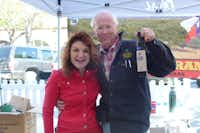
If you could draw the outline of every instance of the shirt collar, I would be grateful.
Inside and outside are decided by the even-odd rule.
[[[105,50],[100,43],[99,50],[102,55],[103,55],[107,53],[108,51],[112,49],[116,49],[119,45],[121,43],[119,43],[122,37],[123,32],[120,32],[118,35],[118,36],[115,41],[115,42],[109,49],[109,50]]]

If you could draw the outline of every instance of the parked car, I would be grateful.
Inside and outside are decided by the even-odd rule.
[[[50,75],[52,68],[52,63],[54,59],[54,55],[53,51],[49,48],[41,48],[29,46],[18,46],[6,45],[0,47],[0,71],[3,79],[18,79],[27,80],[24,78],[27,78],[30,72],[35,74],[35,78],[38,80],[41,79],[41,75],[46,73],[48,77]]]

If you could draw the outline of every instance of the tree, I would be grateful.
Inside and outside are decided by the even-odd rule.
[[[3,29],[3,30],[7,31],[9,38],[9,42],[12,44],[16,39],[25,34],[24,31],[23,30],[23,18],[20,14],[21,10],[18,4],[15,3],[17,2],[13,2],[10,0],[5,0],[7,1],[2,1],[1,4],[0,15],[1,13],[0,18],[0,25]],[[19,30],[23,31],[24,32],[22,32],[18,34],[16,34],[16,31]]]
[[[10,44],[13,44],[17,39],[23,35],[25,35],[26,43],[26,44],[30,44],[31,42],[32,29],[34,25],[37,25],[37,23],[34,23],[34,21],[38,15],[39,14],[37,10],[34,9],[31,6],[25,5],[23,3],[16,0],[3,0],[5,1],[1,1],[0,18],[0,27],[8,33],[9,39]],[[31,11],[31,7],[32,9]]]
[[[26,17],[25,18],[24,32],[25,34],[26,44],[31,44],[32,29],[33,27],[34,21],[36,17],[38,14],[37,13],[34,13],[30,14]]]

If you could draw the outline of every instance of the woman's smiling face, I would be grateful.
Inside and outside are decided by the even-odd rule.
[[[72,44],[70,52],[70,58],[71,62],[74,66],[76,68],[81,72],[84,72],[86,67],[88,64],[90,60],[89,48],[82,42],[80,41],[76,41]]]

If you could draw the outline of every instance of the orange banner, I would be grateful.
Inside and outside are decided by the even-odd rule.
[[[200,59],[177,59],[176,62],[176,70],[170,74],[166,76],[169,77],[185,78],[199,78],[200,76]]]

